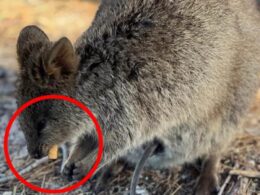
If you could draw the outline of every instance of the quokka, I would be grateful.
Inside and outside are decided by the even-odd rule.
[[[156,138],[171,148],[175,165],[189,162],[199,157],[206,156],[204,165],[195,194],[210,194],[218,184],[216,175],[218,160],[225,147],[239,130],[240,123],[246,113],[257,88],[260,58],[260,19],[255,0],[103,0],[101,4],[92,25],[78,40],[74,46],[66,37],[54,42],[50,41],[45,33],[36,26],[27,26],[20,33],[17,45],[17,52],[20,65],[20,74],[17,97],[19,105],[34,97],[49,94],[63,94],[77,99],[90,108],[98,119],[104,134],[104,153],[100,168],[117,158],[125,155],[128,151]],[[30,155],[35,158],[40,158],[46,155],[52,145],[73,141],[74,145],[64,170],[64,174],[73,179],[80,179],[88,170],[96,156],[97,142],[92,122],[86,123],[86,115],[76,107],[65,102],[50,100],[33,105],[24,111],[20,117],[19,121],[26,138]]]

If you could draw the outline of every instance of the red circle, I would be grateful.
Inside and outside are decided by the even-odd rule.
[[[12,116],[9,122],[5,131],[4,140],[4,153],[6,161],[10,169],[17,179],[25,185],[35,191],[45,193],[55,193],[55,194],[68,192],[74,190],[82,185],[89,180],[94,173],[98,167],[101,161],[103,152],[103,144],[104,146],[102,131],[98,122],[96,118],[92,112],[83,104],[77,100],[67,96],[52,94],[54,95],[50,95],[40,96],[36,98],[32,99],[24,104],[16,110],[16,111]],[[9,155],[8,144],[8,139],[12,125],[16,118],[20,115],[22,111],[31,105],[44,100],[63,100],[71,103],[77,106],[83,110],[91,119],[94,124],[95,125],[98,138],[98,153],[95,162],[90,170],[82,180],[70,186],[64,188],[58,189],[50,189],[42,188],[38,186],[32,184],[23,178],[16,170],[12,163]]]

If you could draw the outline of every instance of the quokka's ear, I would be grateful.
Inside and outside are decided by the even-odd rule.
[[[20,63],[22,69],[26,66],[30,66],[32,62],[38,61],[35,59],[39,56],[35,54],[38,54],[42,49],[42,48],[49,44],[50,44],[50,42],[47,36],[41,29],[36,26],[31,25],[26,27],[22,29],[18,38],[17,45],[17,51],[18,59]]]
[[[21,74],[22,78],[29,79],[39,86],[44,88],[48,87],[52,87],[63,86],[71,83],[75,77],[78,67],[78,60],[77,56],[74,51],[73,47],[70,41],[66,38],[62,38],[58,41],[54,43],[50,42],[47,36],[42,30],[35,26],[26,26],[21,32],[18,39],[17,46],[18,61],[19,61],[21,68]]]
[[[45,72],[46,70],[47,75],[58,82],[62,82],[67,80],[77,72],[78,66],[78,58],[69,39],[65,38],[62,38],[53,45],[46,56],[45,63],[44,62],[45,68]]]

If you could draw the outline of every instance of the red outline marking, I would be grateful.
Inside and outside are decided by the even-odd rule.
[[[83,104],[77,100],[69,97],[67,96],[60,95],[56,95],[52,95],[40,96],[29,101],[24,104],[19,108],[16,111],[12,116],[9,122],[5,131],[4,140],[4,153],[6,161],[10,169],[17,179],[25,185],[35,191],[45,193],[53,193],[55,194],[68,192],[76,189],[82,185],[90,179],[98,167],[101,161],[103,152],[103,147],[104,145],[103,140],[103,136],[101,128],[96,118],[92,112]],[[16,170],[12,163],[9,155],[8,144],[8,139],[10,132],[12,126],[15,120],[21,113],[24,110],[31,105],[41,101],[47,100],[51,100],[49,99],[56,100],[63,100],[71,103],[77,106],[83,110],[91,119],[95,126],[99,142],[98,149],[98,153],[95,162],[90,170],[82,180],[68,187],[63,188],[59,189],[50,189],[42,188],[33,184],[29,182],[20,175],[19,174]]]

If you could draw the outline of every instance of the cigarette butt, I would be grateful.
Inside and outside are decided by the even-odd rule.
[[[52,160],[56,160],[58,157],[58,145],[54,145],[54,147],[53,145],[49,151],[48,156],[48,158]]]

